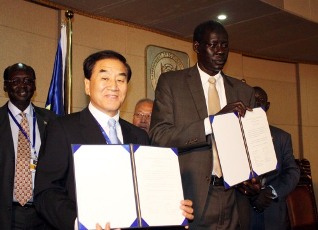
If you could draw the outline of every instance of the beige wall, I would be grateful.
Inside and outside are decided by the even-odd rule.
[[[304,157],[309,159],[312,165],[313,178],[317,199],[318,197],[318,158],[315,153],[318,148],[318,108],[317,102],[318,94],[318,65],[297,64],[272,61],[252,58],[236,53],[230,53],[229,59],[224,72],[239,79],[245,78],[248,84],[261,86],[268,92],[271,105],[268,115],[269,123],[284,129],[292,134],[295,157]],[[112,49],[120,52],[128,59],[133,71],[132,79],[129,85],[129,91],[127,99],[121,110],[121,115],[124,119],[131,121],[135,103],[141,98],[146,97],[146,83],[145,50],[148,45],[155,45],[185,52],[190,56],[190,65],[195,64],[195,56],[190,43],[139,29],[97,20],[75,14],[73,24],[73,111],[79,111],[87,105],[88,99],[83,92],[83,83],[82,62],[90,54],[101,49]],[[18,62],[23,62],[34,67],[37,75],[37,91],[33,102],[41,107],[45,103],[51,78],[54,59],[59,33],[59,21],[64,18],[64,12],[59,12],[55,10],[21,0],[0,0],[0,48],[1,52],[0,67],[1,72],[9,65]],[[4,104],[8,99],[1,86],[0,93],[0,105]],[[1,85],[3,85],[3,78],[1,77]]]

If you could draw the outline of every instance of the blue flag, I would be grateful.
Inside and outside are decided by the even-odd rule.
[[[54,112],[58,115],[63,115],[65,114],[64,109],[64,84],[65,62],[67,45],[66,28],[64,24],[61,29],[61,34],[60,41],[59,41],[56,53],[53,71],[52,77],[50,85],[46,103],[45,105],[46,109],[48,109]]]

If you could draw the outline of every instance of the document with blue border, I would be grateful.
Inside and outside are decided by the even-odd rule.
[[[243,117],[239,117],[234,113],[230,113],[213,116],[210,117],[213,133],[215,140],[224,179],[224,186],[227,188],[252,178],[274,170],[277,168],[277,162],[276,155],[265,111],[261,108],[254,108],[253,111],[246,111],[246,115]]]
[[[180,201],[184,199],[180,173],[178,157],[176,149],[147,146],[131,145],[72,145],[76,186],[78,222],[79,229],[83,230],[90,229],[95,229],[96,222],[103,226],[109,221],[113,228],[134,228],[158,226],[180,226],[187,225],[187,221],[183,215],[180,206]]]

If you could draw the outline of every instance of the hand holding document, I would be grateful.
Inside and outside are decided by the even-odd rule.
[[[79,229],[94,229],[97,222],[103,227],[108,222],[115,228],[121,228],[157,226],[183,226],[187,225],[187,221],[183,215],[180,206],[180,201],[184,199],[183,194],[178,158],[175,149],[134,145],[72,145],[74,162]]]
[[[251,111],[246,111],[245,117],[239,117],[234,113],[229,113],[210,117],[213,132],[219,157],[225,184],[227,188],[242,182],[276,169],[277,165],[277,160],[272,140],[266,115],[263,109],[259,108],[256,108]]]

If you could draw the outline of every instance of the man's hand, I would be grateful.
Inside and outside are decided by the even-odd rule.
[[[246,112],[246,110],[251,111],[252,111],[252,109],[244,105],[244,103],[240,101],[239,101],[237,102],[236,102],[228,104],[217,113],[216,115],[223,114],[227,113],[234,112],[238,113],[239,116],[244,117]]]
[[[250,179],[252,180],[245,181],[235,187],[240,191],[240,192],[250,197],[255,196],[259,194],[261,190],[261,185],[260,178],[258,177],[254,178]]]
[[[194,219],[192,204],[193,206],[193,202],[190,200],[182,200],[180,203],[180,208],[183,212],[182,213],[187,219],[192,220]],[[97,222],[96,226],[96,230],[102,230],[102,228]],[[105,227],[105,230],[110,230],[110,225],[108,222]],[[188,228],[188,226],[184,227],[187,228]],[[116,229],[119,230],[121,229]]]
[[[182,211],[183,217],[184,215],[187,219],[192,220],[194,219],[193,208],[192,209],[193,202],[190,200],[183,200],[179,203],[181,204],[180,208],[183,212]],[[188,229],[189,227],[190,226],[185,226],[185,229]]]
[[[183,200],[179,203],[181,204],[180,208],[183,212],[182,211],[183,217],[184,215],[187,219],[192,220],[194,219],[192,204],[193,206],[193,202],[190,200]]]
[[[250,197],[250,202],[252,206],[256,212],[262,212],[268,207],[269,207],[272,201],[272,189],[269,187],[265,187],[267,188],[262,189],[259,194],[251,198]]]
[[[106,224],[104,229],[106,230],[110,230],[110,223],[108,223]],[[97,222],[96,226],[96,230],[102,230],[102,228]],[[119,230],[121,229],[117,229],[115,230]]]

